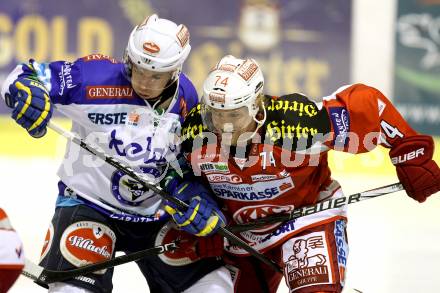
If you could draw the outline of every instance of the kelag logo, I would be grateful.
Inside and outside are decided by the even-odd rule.
[[[144,146],[136,142],[132,142],[126,143],[121,139],[117,138],[116,129],[111,131],[111,138],[108,146],[109,150],[114,149],[117,155],[124,157],[132,161],[138,160],[142,160],[145,164],[154,163],[160,165],[166,164],[166,160],[165,156],[167,151],[165,148],[152,147],[152,137],[146,137],[146,145]],[[170,151],[174,151],[170,146]]]

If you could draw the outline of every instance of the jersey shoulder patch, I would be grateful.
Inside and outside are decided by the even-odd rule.
[[[273,144],[283,146],[283,142],[287,139],[292,141],[293,149],[299,150],[308,148],[315,143],[324,139],[324,136],[330,132],[330,126],[326,108],[322,107],[322,103],[316,103],[304,95],[297,93],[285,95],[279,97],[266,95],[265,104],[267,115],[266,121],[264,125],[264,129],[265,140],[269,140]]]

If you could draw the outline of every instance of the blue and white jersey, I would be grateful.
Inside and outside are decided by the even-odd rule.
[[[72,120],[72,130],[88,143],[120,161],[124,162],[136,171],[143,174],[152,182],[156,184],[164,177],[170,163],[175,162],[177,156],[180,152],[178,138],[184,117],[198,102],[197,92],[189,79],[182,73],[179,78],[178,89],[167,110],[155,109],[135,93],[124,71],[124,64],[106,56],[96,54],[79,59],[74,62],[61,61],[39,64],[32,60],[30,61],[37,73],[38,77],[50,92],[51,100],[57,109]],[[80,200],[106,212],[115,218],[130,220],[132,216],[139,215],[149,219],[156,219],[164,212],[160,209],[161,198],[149,190],[143,189],[141,185],[103,161],[74,144],[69,142],[67,146],[65,156],[58,172],[61,181],[59,185],[61,196],[58,200],[58,205],[67,205],[74,204]],[[6,81],[11,82],[23,72],[22,66],[18,66]],[[2,92],[8,91],[9,85],[4,85]]]

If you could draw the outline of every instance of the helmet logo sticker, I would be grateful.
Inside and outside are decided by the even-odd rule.
[[[153,42],[148,41],[143,43],[143,48],[147,53],[154,54],[158,53],[160,51],[160,47],[157,44]]]
[[[254,75],[258,69],[258,67],[253,60],[248,59],[238,68],[237,73],[246,81],[250,80]]]
[[[215,102],[224,104],[225,102],[225,94],[215,93],[216,92],[211,92],[209,95],[209,99],[211,102]]]
[[[232,64],[223,64],[217,69],[219,70],[233,72],[236,70],[237,66],[236,66]]]
[[[176,36],[182,48],[184,48],[188,42],[189,41],[190,35],[189,31],[185,25],[180,25],[180,29],[177,33]]]

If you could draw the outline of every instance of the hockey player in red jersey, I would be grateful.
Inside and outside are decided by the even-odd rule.
[[[19,276],[24,266],[24,255],[21,241],[9,221],[6,213],[0,207],[0,293],[6,293]]]
[[[340,186],[331,176],[327,158],[328,151],[333,150],[357,153],[370,151],[379,144],[390,149],[391,162],[395,165],[399,179],[409,196],[422,203],[432,194],[440,190],[440,169],[432,159],[434,146],[432,137],[419,134],[410,127],[387,98],[377,89],[361,84],[345,86],[316,103],[303,94],[295,93],[277,97],[262,94],[264,79],[258,64],[252,59],[241,60],[229,55],[222,59],[210,73],[203,85],[203,96],[201,104],[190,112],[182,128],[184,150],[195,174],[200,175],[209,185],[229,219],[229,224],[249,222],[328,199],[344,196]],[[279,263],[282,267],[286,283],[291,292],[341,292],[344,285],[344,275],[348,252],[346,232],[346,206],[327,210],[293,220],[239,233],[241,237],[253,247]],[[226,243],[227,253],[224,257],[229,261],[236,292],[275,292],[283,275],[256,261],[240,248]]]

